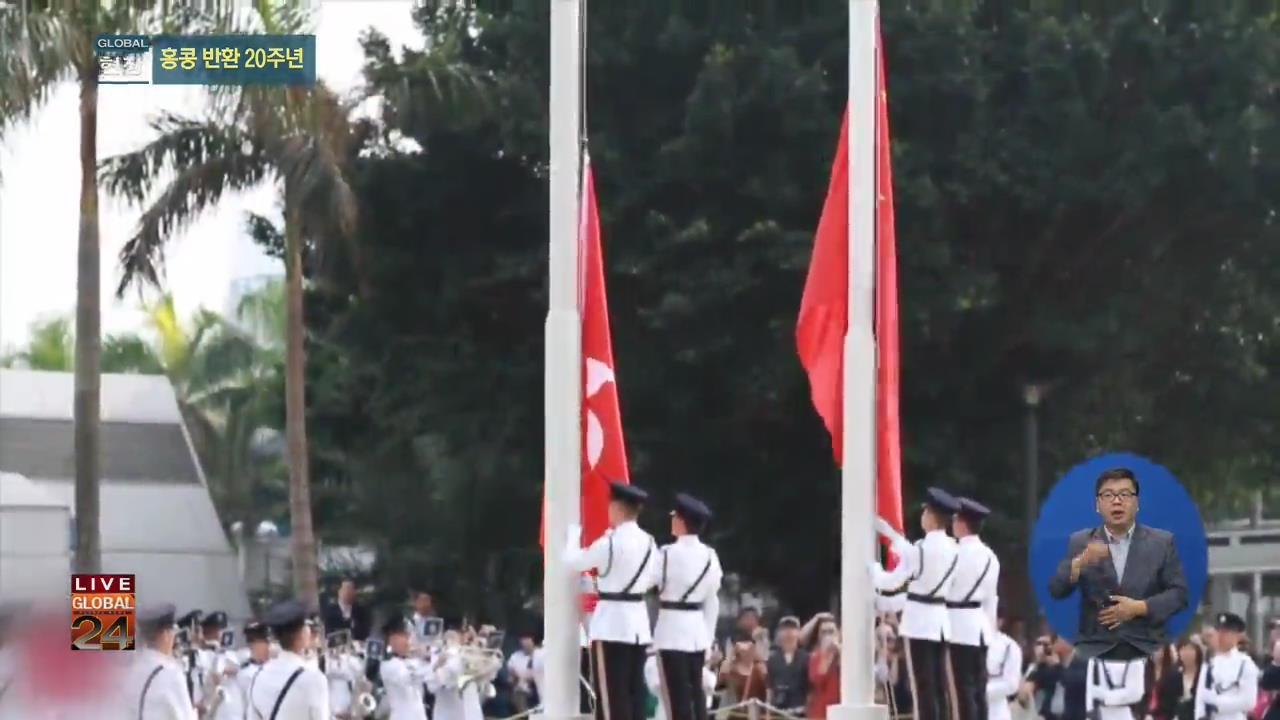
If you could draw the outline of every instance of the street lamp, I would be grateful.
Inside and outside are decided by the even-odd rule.
[[[263,520],[258,525],[255,531],[255,536],[263,552],[265,576],[267,589],[270,593],[273,587],[271,571],[272,567],[273,541],[278,538],[280,534],[277,525],[269,520]]]
[[[1022,396],[1026,410],[1025,417],[1025,461],[1026,483],[1025,518],[1025,539],[1029,546],[1039,508],[1039,429],[1038,422],[1039,408],[1048,392],[1048,385],[1044,383],[1028,383],[1023,385]],[[1027,621],[1026,626],[1027,640],[1032,643],[1038,633],[1039,608],[1036,603],[1036,589],[1032,583],[1028,600],[1028,605],[1033,611]],[[1029,580],[1031,576],[1029,558],[1028,559],[1027,575]]]

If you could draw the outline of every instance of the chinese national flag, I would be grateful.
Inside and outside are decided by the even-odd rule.
[[[607,509],[610,497],[609,482],[629,482],[629,477],[614,366],[602,254],[600,225],[590,161],[586,157],[583,168],[582,201],[579,229],[579,299],[582,322],[582,430],[581,514],[583,530],[582,543],[588,545],[608,530]],[[594,605],[590,598],[583,598],[588,613]],[[545,548],[545,527],[542,541]]]
[[[812,402],[830,432],[836,461],[842,465],[844,340],[848,329],[848,299],[849,219],[848,214],[849,168],[847,140],[849,118],[846,110],[840,133],[828,191],[816,233],[814,249],[803,294],[796,335],[798,355],[810,381]],[[888,118],[882,49],[877,68],[877,178],[875,326],[877,345],[877,514],[902,532],[901,460],[899,414],[899,330],[897,272]]]

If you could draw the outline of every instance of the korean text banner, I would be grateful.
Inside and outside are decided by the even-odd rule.
[[[197,36],[154,36],[151,54],[151,79],[153,84],[210,85],[264,85],[311,86],[316,82],[315,35],[201,35]]]

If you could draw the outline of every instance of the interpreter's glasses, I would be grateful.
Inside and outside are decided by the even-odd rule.
[[[1116,500],[1128,501],[1136,497],[1137,493],[1127,490],[1121,491],[1103,491],[1098,493],[1097,497],[1105,502],[1112,502]]]

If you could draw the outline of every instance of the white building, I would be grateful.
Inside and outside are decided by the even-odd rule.
[[[103,375],[101,386],[101,531],[103,572],[137,574],[139,603],[174,602],[180,610],[225,610],[235,623],[249,617],[249,604],[238,572],[237,558],[224,533],[182,420],[173,388],[164,376]],[[71,521],[74,512],[73,375],[66,373],[0,369],[0,529],[0,598],[51,593],[54,598],[65,597],[69,589]]]

